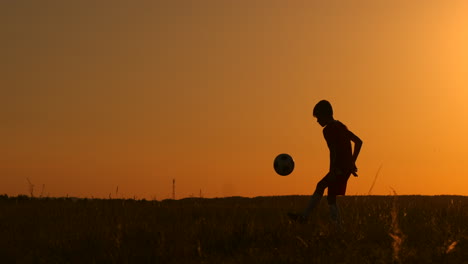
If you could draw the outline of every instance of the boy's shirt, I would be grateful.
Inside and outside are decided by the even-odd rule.
[[[328,146],[330,150],[330,170],[332,163],[332,154],[331,149],[334,145],[336,153],[335,162],[335,167],[339,169],[346,174],[350,173],[354,166],[352,159],[352,152],[350,136],[350,132],[344,124],[339,121],[335,120],[326,126],[323,130],[323,134]]]

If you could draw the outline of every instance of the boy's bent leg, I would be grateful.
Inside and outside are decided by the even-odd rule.
[[[323,195],[316,193],[314,193],[311,197],[308,204],[306,208],[302,214],[303,217],[307,218],[310,214],[316,207],[319,203]]]
[[[328,187],[329,183],[329,179],[328,174],[317,184],[314,194],[311,197],[307,206],[303,213],[303,217],[308,217],[312,211],[316,208],[320,201],[323,196],[324,190]]]

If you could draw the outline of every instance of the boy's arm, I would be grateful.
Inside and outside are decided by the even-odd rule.
[[[353,163],[355,163],[358,157],[363,143],[362,140],[353,133],[350,130],[349,132],[350,136],[350,140],[354,143],[354,150],[352,155]],[[353,175],[357,176],[356,172],[357,170],[356,166],[354,164],[354,170]]]
[[[338,167],[336,163],[336,146],[335,144],[331,144],[329,145],[330,155],[330,163],[329,174],[330,179],[332,182],[336,180],[336,175],[338,175],[342,174],[341,170]]]

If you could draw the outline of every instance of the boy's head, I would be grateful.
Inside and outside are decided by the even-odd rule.
[[[333,110],[331,105],[328,101],[324,100],[322,100],[316,104],[313,110],[313,116],[317,118],[317,122],[323,127],[327,125],[329,122],[333,120]]]

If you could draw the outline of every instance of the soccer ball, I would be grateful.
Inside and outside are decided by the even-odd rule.
[[[290,155],[286,154],[282,153],[284,154],[279,154],[274,160],[274,169],[276,173],[282,176],[286,176],[290,174],[294,169],[295,164],[294,161]]]

